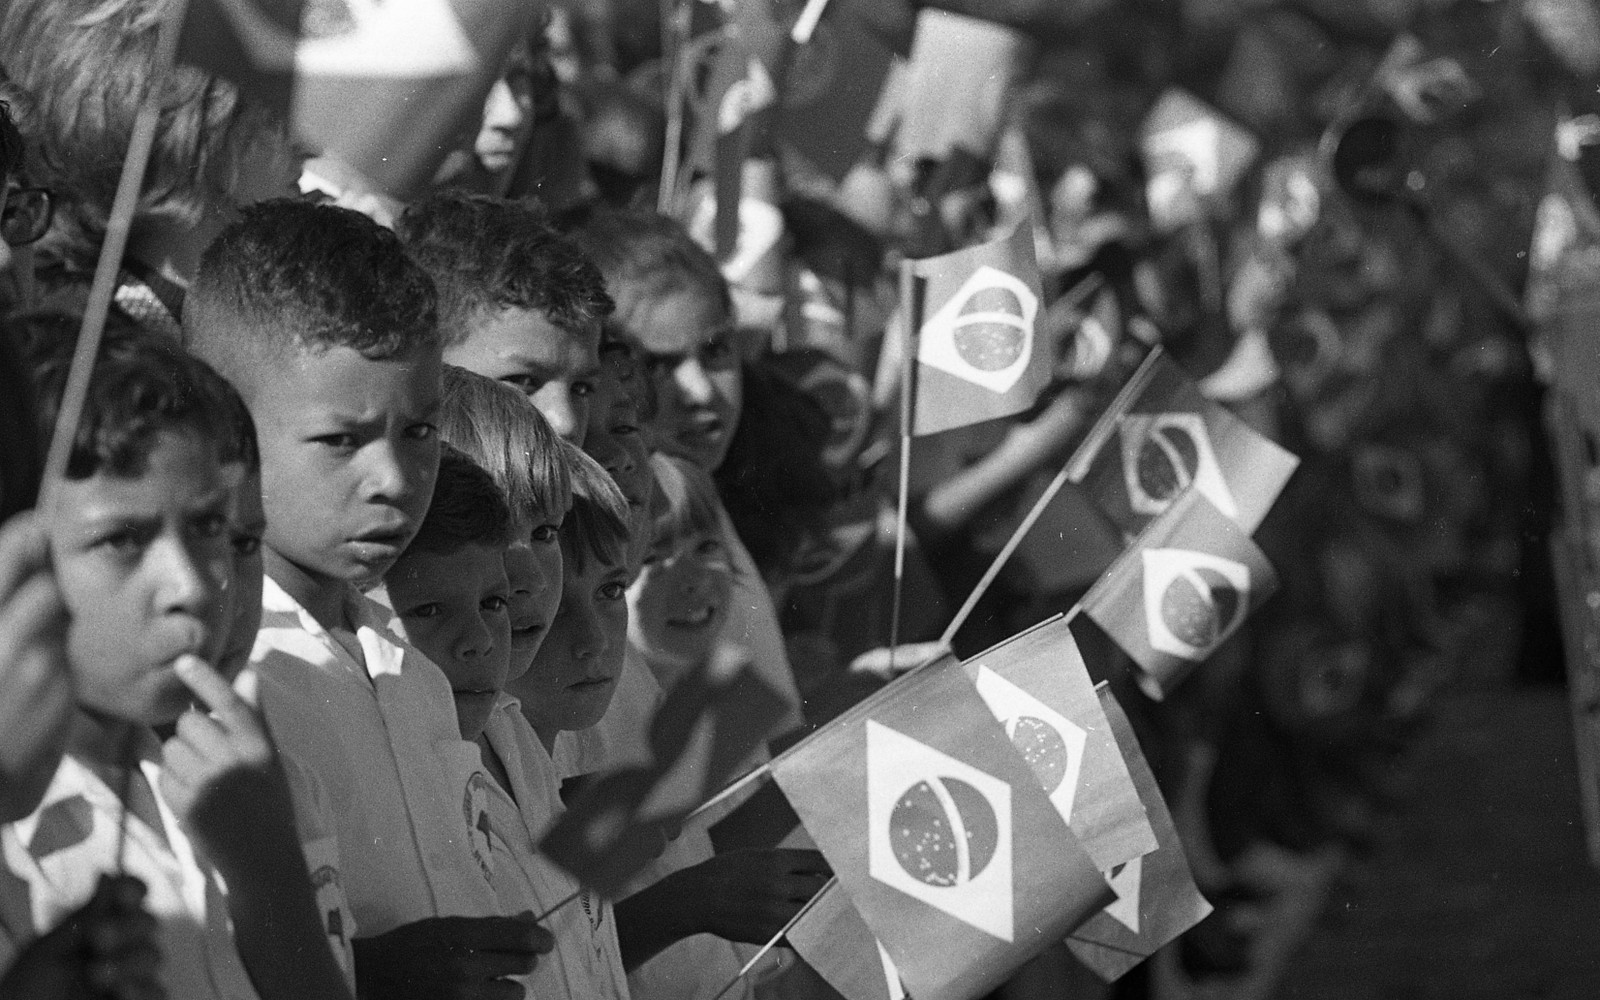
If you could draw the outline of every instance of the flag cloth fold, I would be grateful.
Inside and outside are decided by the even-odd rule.
[[[920,1000],[975,1000],[1104,905],[1111,892],[1087,853],[1055,809],[955,661],[947,658],[897,681],[773,761],[774,777],[830,864],[852,904],[898,968],[908,993]]]
[[[1100,691],[1099,700],[1154,829],[1158,846],[1154,851],[1128,863],[1111,878],[1119,899],[1071,933],[1067,946],[1082,963],[1108,982],[1115,980],[1208,915],[1213,909],[1197,888],[1170,813],[1123,710],[1108,690]]]
[[[1164,355],[1143,370],[1143,383],[1121,397],[1129,400],[1125,411],[1116,415],[1115,430],[1091,458],[1081,486],[1108,518],[1126,534],[1135,535],[1166,509],[1191,485],[1248,534],[1254,533],[1299,463],[1294,455],[1248,426],[1225,408],[1205,398],[1181,367]]]
[[[913,294],[921,295],[921,326],[917,334],[913,434],[925,435],[1012,415],[1030,409],[1049,380],[1055,361],[1049,344],[1035,334],[1041,301],[1040,280],[1031,226],[1019,225],[993,241],[937,257],[904,262],[912,277]]]
[[[179,60],[235,82],[246,97],[269,106],[285,117],[296,135],[321,155],[330,155],[353,168],[391,196],[406,198],[425,187],[449,151],[469,147],[486,97],[514,43],[529,36],[539,5],[498,0],[379,0],[335,5],[294,0],[190,0],[180,40]]]
[[[1098,868],[1104,872],[1156,849],[1157,843],[1141,801],[1066,619],[1058,615],[962,664],[983,699]]]
[[[1085,613],[1114,639],[1139,667],[1141,688],[1158,700],[1184,679],[1193,668],[1210,656],[1277,587],[1277,576],[1264,555],[1238,525],[1220,513],[1201,489],[1189,489],[1173,502],[1106,571],[1080,603]]]
[[[905,1000],[907,994],[893,961],[854,908],[836,881],[824,890],[786,935],[789,946],[833,988],[847,1000]]]
[[[622,769],[601,776],[584,789],[542,840],[541,851],[587,886],[613,898],[660,852],[666,837],[672,835],[690,813],[725,785],[747,762],[785,710],[786,701],[749,667],[723,663],[718,670],[694,674],[679,682],[667,696],[651,724],[650,745],[654,760],[647,766]]]

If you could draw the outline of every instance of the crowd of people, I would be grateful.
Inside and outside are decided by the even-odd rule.
[[[748,755],[754,766],[943,648],[936,640],[1037,496],[1146,352],[1159,343],[1215,398],[1302,457],[1303,467],[1257,537],[1283,577],[1283,591],[1174,697],[1156,704],[1111,674],[1179,823],[1199,886],[1218,908],[1177,946],[1189,976],[1226,975],[1249,964],[1250,909],[1279,888],[1258,860],[1373,844],[1393,772],[1456,655],[1457,623],[1486,603],[1524,637],[1520,669],[1532,678],[1560,671],[1545,542],[1551,487],[1525,330],[1494,290],[1519,283],[1558,103],[1590,67],[1513,2],[1084,6],[1069,28],[1018,21],[1014,86],[938,158],[877,120],[842,178],[767,133],[743,149],[740,247],[718,245],[715,168],[684,148],[677,65],[692,54],[654,4],[557,1],[513,53],[425,191],[384,192],[296,139],[289,121],[231,81],[182,63],[161,75],[159,119],[102,338],[59,480],[43,481],[85,311],[170,0],[14,0],[0,8],[3,305],[0,420],[0,995],[7,998],[823,998],[836,994],[781,947],[740,971],[829,881],[830,867],[765,796],[712,828],[686,825],[614,900],[544,857],[540,839],[594,776],[650,757],[652,723],[669,692],[732,658],[782,697],[780,717]],[[1027,413],[915,440],[909,486],[909,552],[897,569],[898,261],[972,245],[1021,214],[1035,222],[1046,304],[1037,333],[1059,357],[1049,388]],[[953,637],[956,654],[974,654],[1071,605],[1118,552],[1117,533],[1068,488]],[[1216,190],[1166,186],[1137,123],[1176,86],[1252,140],[1248,163]],[[1403,123],[1453,255],[1406,204],[1353,197],[1322,169],[1340,130],[1375,113]],[[1002,994],[1055,996],[1060,982],[1022,975]]]

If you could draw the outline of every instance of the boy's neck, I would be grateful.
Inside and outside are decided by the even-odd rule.
[[[120,770],[133,764],[136,759],[139,737],[147,728],[136,723],[80,707],[74,718],[68,748],[70,753],[97,770]]]
[[[269,577],[327,630],[349,630],[354,627],[348,616],[348,599],[351,586],[344,581],[311,573],[267,547],[263,547],[265,572]]]

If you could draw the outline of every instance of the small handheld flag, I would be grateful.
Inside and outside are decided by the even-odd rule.
[[[446,155],[471,138],[460,134],[463,122],[474,123],[512,45],[528,35],[538,6],[494,0],[387,0],[335,6],[294,0],[191,0],[180,44],[180,60],[235,82],[247,96],[282,113],[300,138],[363,174],[391,196],[408,197],[428,182]]]
[[[789,946],[834,989],[848,1000],[905,1000],[907,995],[898,968],[857,912],[841,887],[836,882],[824,890],[786,935]]]
[[[913,294],[922,296],[920,315],[924,318],[916,337],[913,435],[925,435],[1016,414],[1032,407],[1049,379],[1054,363],[1051,349],[1035,335],[1041,301],[1040,282],[1031,229],[1020,225],[994,241],[941,256],[906,262]]]
[[[1139,796],[1108,723],[1066,619],[1058,616],[963,663],[983,699],[1056,807],[1100,870],[1106,871],[1155,849],[1156,841]]]
[[[1140,383],[1122,397],[1126,408],[1116,415],[1115,431],[1091,457],[1081,485],[1107,517],[1126,534],[1137,534],[1191,486],[1247,533],[1254,533],[1298,465],[1298,458],[1245,424],[1223,407],[1205,398],[1181,368],[1163,354],[1139,372]]]
[[[949,660],[920,669],[844,715],[773,762],[773,774],[861,916],[900,971],[909,993],[921,1000],[971,1000],[989,990],[1100,907],[1109,891],[1091,860],[960,670]]]
[[[1076,929],[1067,940],[1068,947],[1081,962],[1106,981],[1113,981],[1204,918],[1213,909],[1196,887],[1174,823],[1124,712],[1108,690],[1101,690],[1098,698],[1151,822],[1159,847],[1113,872],[1111,882],[1119,899]]]
[[[1101,577],[1080,604],[1089,617],[1104,629],[1136,663],[1142,672],[1141,685],[1154,699],[1163,697],[1233,634],[1244,621],[1277,587],[1277,576],[1263,554],[1236,524],[1217,511],[1203,492],[1192,488],[1181,495]]]

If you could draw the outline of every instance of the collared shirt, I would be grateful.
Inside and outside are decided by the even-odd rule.
[[[490,829],[495,839],[494,881],[508,907],[513,896],[538,915],[548,914],[543,923],[556,939],[555,951],[543,957],[528,982],[529,996],[545,1000],[630,1000],[611,904],[588,890],[538,851],[539,840],[564,809],[559,796],[561,776],[533,730],[522,715],[518,699],[503,693],[485,728],[486,738],[512,785],[508,792],[492,782],[489,799]]]
[[[127,825],[122,857],[125,872],[142,880],[148,889],[144,905],[157,920],[162,961],[160,979],[169,996],[197,1000],[257,1000],[235,945],[220,876],[198,853],[158,794],[159,831],[130,810],[126,816],[117,792],[89,767],[70,754],[63,759],[39,807],[29,816],[0,828],[5,873],[0,878],[0,891],[7,899],[0,912],[0,968],[5,968],[28,940],[51,929],[92,897],[101,878],[116,867],[120,822]],[[152,789],[159,788],[159,747],[151,734],[138,752],[139,767]]]
[[[473,843],[460,794],[437,748],[461,741],[449,685],[442,672],[396,634],[390,611],[350,590],[346,609],[365,662],[359,662],[270,577],[264,582],[262,627],[238,689],[260,706],[280,747],[315,774],[336,808],[335,822],[347,896],[363,935],[378,935],[405,924],[435,916],[490,916],[501,912]]]

